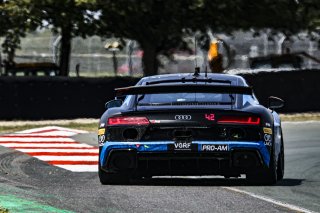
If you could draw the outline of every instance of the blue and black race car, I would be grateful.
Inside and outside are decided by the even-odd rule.
[[[191,74],[180,74],[160,75],[142,78],[135,86],[116,89],[116,98],[105,105],[107,109],[101,118],[98,133],[100,151],[99,158],[99,176],[102,184],[114,184],[125,183],[134,178],[149,178],[153,176],[180,175],[221,175],[227,177],[238,177],[244,173],[248,181],[264,184],[273,184],[282,179],[284,174],[284,150],[280,117],[273,109],[282,107],[284,103],[280,98],[270,97],[268,109],[259,104],[251,88],[242,77],[234,75],[218,74]],[[124,102],[120,97],[125,97]]]

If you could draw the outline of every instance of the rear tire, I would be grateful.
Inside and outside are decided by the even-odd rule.
[[[117,185],[124,184],[122,185],[128,184],[130,180],[130,176],[124,174],[112,173],[107,173],[100,168],[100,165],[99,168],[99,172],[98,170],[99,176],[99,178],[102,185]]]
[[[277,174],[278,176],[278,172],[277,168],[278,162],[276,162],[276,158],[274,156],[273,149],[269,165],[269,168],[265,168],[256,172],[246,174],[246,178],[251,184],[264,185],[274,185],[277,181],[278,179]]]
[[[247,179],[249,183],[256,185],[274,185],[277,181],[277,171],[275,167],[276,166],[271,165],[271,164],[275,164],[270,162],[270,168],[264,169],[254,173],[249,173],[246,175],[246,179]]]
[[[279,154],[278,161],[277,172],[277,176],[278,180],[282,180],[284,176],[284,170],[285,166],[284,159],[284,152],[283,139],[281,142],[281,152]]]
[[[274,151],[274,144],[272,148],[272,153],[270,157],[270,159],[269,168],[266,168],[254,173],[248,173],[246,176],[247,180],[251,183],[261,185],[272,185],[276,184],[277,180],[282,180],[284,175],[284,147],[283,143],[282,130],[280,130],[281,132],[281,150],[278,156],[278,160],[276,162],[276,159]]]
[[[268,185],[272,185],[276,184],[278,178],[277,175],[277,163],[275,158],[273,154],[269,167],[263,171],[264,176],[260,178],[262,179],[259,181],[263,184]]]

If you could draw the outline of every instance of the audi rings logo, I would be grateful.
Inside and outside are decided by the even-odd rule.
[[[192,116],[190,115],[175,115],[175,120],[191,120]]]

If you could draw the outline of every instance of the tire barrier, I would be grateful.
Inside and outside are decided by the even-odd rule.
[[[0,120],[16,120],[20,119],[24,120],[55,119],[88,118],[99,118],[105,109],[104,104],[115,97],[114,88],[133,85],[140,79],[125,77],[93,78],[87,78],[75,77],[71,78],[61,77],[37,77],[28,76],[24,77],[0,77]],[[315,111],[320,111],[320,83],[318,82],[320,78],[320,70],[305,70],[301,71],[261,72],[254,74],[241,74],[254,89],[256,95],[262,105],[267,105],[268,97],[272,95],[282,98],[285,102],[285,107],[276,111],[288,113]]]

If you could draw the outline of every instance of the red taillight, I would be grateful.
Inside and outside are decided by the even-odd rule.
[[[218,121],[218,123],[225,124],[237,124],[254,125],[259,125],[260,123],[260,118],[255,116],[236,116],[222,116]]]
[[[108,119],[108,125],[147,125],[149,124],[149,120],[145,117],[112,117]]]

